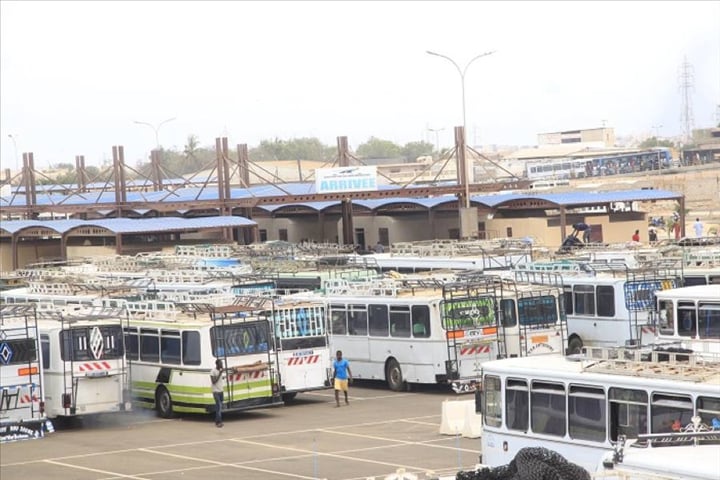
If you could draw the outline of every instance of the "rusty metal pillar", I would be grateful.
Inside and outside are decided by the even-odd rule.
[[[122,217],[122,201],[121,182],[120,175],[119,152],[119,146],[112,146],[113,166],[113,174],[115,201],[116,217],[118,218]]]
[[[347,245],[355,245],[352,209],[352,201],[349,197],[342,200],[342,242]],[[350,158],[347,137],[345,136],[337,136],[338,160],[338,167],[346,167],[350,165]]]
[[[127,203],[127,193],[125,172],[124,151],[124,146],[118,146],[119,169],[120,177],[121,199],[122,203],[125,204]]]
[[[227,137],[222,137],[222,150],[223,182],[224,196],[226,201],[231,199],[231,178],[229,164],[230,159],[229,154],[228,141]],[[231,215],[231,211],[226,207],[226,214]]]
[[[337,136],[338,160],[338,167],[346,167],[350,165],[350,157],[349,153],[347,137],[345,136]]]
[[[66,235],[64,232],[60,237],[60,255],[62,260],[67,260],[67,240]]]
[[[237,159],[238,166],[239,183],[247,189],[250,185],[249,158],[247,144],[237,144],[238,160]]]
[[[682,195],[679,200],[679,209],[680,233],[682,239],[686,236],[686,226],[685,203],[685,197],[686,196]]]
[[[84,156],[78,154],[75,158],[77,173],[77,180],[78,188],[81,193],[87,192],[87,185],[88,181],[85,166],[85,161]]]
[[[151,151],[151,172],[153,184],[153,191],[161,191],[163,188],[163,182],[161,170],[161,150],[155,149]]]
[[[18,243],[17,233],[13,233],[11,237],[11,248],[12,262],[12,266],[13,270],[19,269],[19,261],[18,248],[17,241]]]
[[[463,126],[454,128],[455,135],[458,185],[462,186],[462,192],[458,196],[458,213],[460,238],[463,239],[474,237],[477,231],[478,217],[477,208],[472,208],[470,200],[469,184],[470,178],[466,154],[466,150],[465,131]]]
[[[123,246],[122,239],[122,234],[118,233],[117,235],[116,233],[116,254],[118,255],[122,255],[122,250]]]
[[[354,232],[353,218],[352,211],[352,202],[350,198],[346,198],[342,200],[342,224],[343,244],[348,245],[355,245]]]
[[[34,163],[34,156],[33,152],[29,152],[28,155],[29,175],[30,193],[31,202],[30,205],[31,208],[30,213],[30,218],[34,219],[38,219],[38,214],[36,210],[37,205],[36,182],[36,173]]]

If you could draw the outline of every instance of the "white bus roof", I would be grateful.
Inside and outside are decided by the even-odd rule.
[[[597,475],[592,478],[625,479],[645,478],[652,479],[681,479],[685,480],[706,479],[720,479],[720,445],[699,445],[697,446],[673,446],[653,448],[642,448],[632,447],[624,449],[622,462],[615,465],[613,469],[605,471],[605,475]],[[613,456],[609,452],[608,457]]]
[[[482,364],[483,374],[504,374],[508,376],[516,375],[541,380],[570,381],[574,383],[590,382],[608,386],[623,386],[627,387],[640,385],[666,389],[672,391],[677,388],[679,382],[688,386],[692,384],[720,396],[720,365],[715,364],[705,367],[704,376],[700,382],[696,376],[686,375],[681,369],[675,373],[664,371],[664,375],[652,376],[638,372],[610,373],[606,370],[593,370],[593,365],[602,366],[600,362],[587,361],[572,357],[566,357],[561,354],[546,354],[489,361]],[[648,367],[665,364],[661,363],[643,362]]]
[[[699,285],[658,291],[656,294],[658,298],[671,299],[678,299],[682,298],[687,299],[700,299],[704,300],[711,299],[715,299],[720,300],[720,285]]]

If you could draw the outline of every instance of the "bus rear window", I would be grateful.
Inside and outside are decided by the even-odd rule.
[[[221,327],[212,327],[210,332],[211,334],[212,350],[215,357],[232,356],[240,356],[267,352],[269,348],[268,343],[268,325],[264,322],[253,322],[244,324],[228,325]]]
[[[7,339],[0,342],[0,362],[3,364],[18,364],[32,362],[37,360],[37,350],[35,338],[23,338],[21,339]]]
[[[65,361],[103,360],[121,358],[124,354],[122,331],[120,325],[113,325],[111,326],[98,326],[76,327],[60,332],[61,354],[61,358]]]

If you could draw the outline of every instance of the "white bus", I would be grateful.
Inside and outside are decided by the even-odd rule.
[[[657,330],[656,343],[675,342],[684,348],[699,352],[711,352],[720,354],[720,284],[716,285],[702,285],[666,290],[656,293],[657,301],[657,307],[652,316],[652,322]]]
[[[385,380],[390,389],[397,391],[406,388],[408,383],[450,384],[457,393],[472,391],[479,379],[480,366],[483,362],[503,356],[521,356],[563,350],[564,338],[559,289],[521,284],[496,276],[475,275],[448,282],[436,281],[432,277],[409,279],[388,279],[363,282],[340,282],[326,287],[324,296],[330,328],[332,350],[342,350],[344,356],[351,362],[354,378]]]
[[[226,375],[223,411],[235,411],[282,405],[278,377],[275,367],[277,361],[272,352],[272,335],[271,324],[267,319],[257,315],[256,308],[239,305],[217,307],[207,304],[184,304],[176,306],[170,302],[159,302],[152,308],[128,305],[129,320],[124,329],[126,352],[131,368],[131,389],[133,400],[140,406],[155,409],[160,416],[168,418],[177,413],[208,413],[216,411],[209,378],[210,370],[214,367],[216,358],[222,360],[226,370],[234,373]]]
[[[26,304],[24,305],[0,305],[0,442],[43,437],[47,429],[52,430],[51,424],[47,422],[44,410],[43,377],[39,344],[39,337],[34,306]]]
[[[126,362],[122,331],[123,313],[117,310],[84,309],[67,316],[46,311],[38,321],[38,328],[40,333],[45,391],[45,409],[49,418],[77,416],[124,411],[131,409],[128,387],[128,368]]]
[[[654,341],[654,330],[649,319],[649,313],[654,307],[654,296],[656,292],[678,286],[680,279],[679,273],[671,270],[630,270],[624,264],[604,263],[578,264],[578,268],[570,270],[573,262],[561,262],[562,280],[564,286],[565,304],[565,311],[567,315],[568,345],[568,353],[579,353],[583,346],[620,346],[629,343],[649,343]],[[539,271],[529,270],[522,273],[543,282],[555,282],[554,278],[546,280],[548,264],[542,264]],[[527,264],[525,268],[535,268]]]
[[[597,466],[601,458],[621,437],[636,438],[641,434],[654,434],[678,431],[690,423],[693,416],[699,416],[703,424],[710,426],[720,423],[720,363],[707,363],[707,358],[641,349],[586,347],[586,357],[550,355],[540,357],[507,359],[485,363],[482,368],[483,388],[479,401],[483,419],[482,448],[482,463],[492,467],[508,464],[520,449],[540,444],[592,472]]]
[[[276,353],[283,401],[291,401],[298,393],[331,388],[331,357],[329,336],[322,302],[298,301],[291,300],[289,298],[265,302],[267,310],[262,314],[269,317],[272,324],[274,349]]]
[[[702,424],[699,417],[693,417],[692,422],[676,433],[640,435],[637,440],[619,441],[612,452],[606,453],[592,478],[598,480],[717,480],[720,476],[720,429]]]

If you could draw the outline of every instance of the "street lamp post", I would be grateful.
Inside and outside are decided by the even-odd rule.
[[[476,60],[493,54],[496,51],[488,51],[475,56],[461,69],[459,65],[450,57],[439,53],[427,50],[427,54],[443,58],[449,61],[456,69],[460,76],[461,82],[463,129],[463,133],[464,143],[467,144],[466,135],[466,108],[465,85],[465,75],[470,65]],[[458,168],[463,168],[465,173],[465,207],[469,208],[470,204],[469,191],[470,176],[471,172],[467,164],[467,158],[462,166],[458,165]]]
[[[8,136],[12,141],[14,147],[15,163],[15,170],[17,171],[19,167],[18,160],[18,155],[16,139],[17,135],[12,134],[8,134]]]
[[[438,153],[438,157],[440,156],[439,141],[439,132],[443,131],[445,129],[444,127],[435,129],[427,127],[429,128],[426,129],[430,132],[434,132],[435,134],[436,146],[436,150]]]
[[[466,109],[465,86],[465,76],[469,67],[475,60],[495,53],[495,51],[489,51],[478,55],[469,60],[463,69],[451,58],[445,55],[431,51],[426,51],[427,54],[440,57],[445,59],[452,63],[460,75],[461,83],[462,105],[463,129],[465,135],[466,127]]]
[[[133,122],[136,124],[149,126],[154,131],[155,135],[156,145],[156,149],[160,149],[161,147],[159,140],[159,131],[162,126],[167,123],[176,119],[176,117],[172,117],[162,121],[156,125],[146,122],[138,121],[134,120]]]

